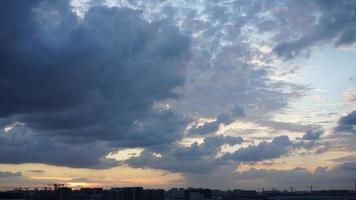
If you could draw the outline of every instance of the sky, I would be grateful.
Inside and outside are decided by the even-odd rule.
[[[254,189],[269,188],[307,190],[312,184],[318,189],[353,189],[356,175],[356,2],[352,0],[327,1],[291,0],[280,1],[274,0],[224,0],[218,1],[196,0],[1,0],[0,6],[0,187],[45,187],[54,183],[62,183],[73,188],[86,187],[100,187],[141,186],[149,188],[190,187],[208,187],[218,189]]]

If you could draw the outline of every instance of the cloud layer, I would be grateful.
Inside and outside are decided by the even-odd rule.
[[[117,2],[107,1],[88,1],[83,5],[79,2],[35,0],[5,0],[0,2],[0,122],[0,164],[41,163],[68,167],[101,169],[124,165],[136,168],[150,168],[182,174],[188,184],[202,184],[198,180],[209,182],[208,177],[222,177],[226,185],[234,185],[237,180],[262,180],[285,184],[282,180],[299,176],[321,181],[334,179],[341,182],[348,181],[354,167],[353,160],[341,163],[333,169],[319,168],[313,173],[303,168],[288,170],[263,170],[251,169],[245,172],[235,172],[240,164],[279,160],[290,155],[320,154],[335,150],[355,151],[354,140],[356,112],[351,112],[338,120],[336,126],[324,128],[322,123],[298,122],[297,111],[292,110],[291,121],[277,115],[286,113],[295,101],[308,95],[313,88],[288,80],[288,75],[293,75],[300,68],[293,64],[294,59],[309,56],[312,48],[330,45],[335,47],[352,46],[356,40],[356,3],[351,0],[341,0],[337,2],[294,0],[280,1],[273,0],[251,1],[153,1],[134,0]],[[126,148],[143,148],[142,155],[119,161],[106,156]],[[0,176],[22,175],[8,172],[0,172]],[[342,144],[345,135],[351,138]],[[182,144],[188,139],[190,144]]]
[[[335,129],[335,131],[339,132],[343,132],[356,134],[356,111],[354,111],[343,117],[338,121],[338,125]]]
[[[1,35],[1,89],[2,94],[0,99],[2,123],[11,127],[14,123],[21,124],[23,134],[20,128],[8,135],[2,135],[0,162],[5,163],[37,162],[80,167],[103,167],[104,156],[115,148],[130,146],[157,146],[169,144],[181,138],[180,131],[186,122],[178,115],[166,110],[156,110],[152,107],[155,102],[168,98],[175,98],[174,89],[182,84],[184,80],[183,74],[185,65],[190,53],[190,40],[178,32],[177,28],[164,22],[145,22],[137,11],[121,8],[94,7],[87,12],[85,18],[81,21],[72,13],[66,1],[61,2],[33,1],[3,1],[1,7],[2,19],[14,19],[1,22],[4,29]],[[22,11],[12,12],[15,8]]]

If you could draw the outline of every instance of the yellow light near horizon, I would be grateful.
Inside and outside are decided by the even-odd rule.
[[[12,182],[0,182],[0,186],[4,186],[15,185],[19,187],[25,186],[36,187],[41,187],[49,185],[53,186],[53,183],[62,183],[66,186],[74,188],[87,187],[99,187],[108,188],[112,187],[135,186],[139,185],[140,186],[156,188],[166,188],[173,186],[181,185],[183,182],[183,178],[181,174],[177,173],[171,173],[161,170],[145,169],[133,168],[126,166],[121,166],[108,169],[94,169],[72,168],[41,164],[0,164],[0,171],[21,172],[23,176],[18,181],[14,179]],[[41,173],[30,172],[34,169],[42,170],[44,171]],[[85,178],[89,181],[80,181],[79,178]],[[76,186],[80,184],[85,184],[82,186]]]
[[[78,182],[77,182],[68,182],[67,185],[68,183],[68,187],[75,188],[79,188],[90,187],[88,188],[93,187],[97,187],[99,186],[95,183]]]

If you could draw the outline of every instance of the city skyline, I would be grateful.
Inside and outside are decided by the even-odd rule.
[[[319,190],[337,189],[354,190],[356,170],[356,0],[327,1],[317,0],[268,0],[254,1],[232,0],[211,1],[169,0],[1,0],[0,8],[0,187],[42,187],[56,182],[72,188],[105,188],[131,186],[151,188],[199,188],[259,190],[263,188],[307,188],[312,185]]]
[[[311,186],[310,191],[295,191],[293,187],[290,188],[290,191],[286,190],[277,190],[275,187],[270,190],[263,190],[259,192],[254,190],[241,190],[237,189],[231,190],[216,190],[208,188],[172,188],[168,190],[160,189],[149,189],[141,187],[129,187],[105,189],[101,188],[82,188],[75,190],[58,184],[54,184],[54,188],[36,189],[32,190],[27,188],[0,192],[0,199],[16,199],[39,200],[85,200],[89,199],[96,200],[228,200],[243,199],[266,200],[286,200],[297,199],[301,200],[318,199],[333,199],[354,200],[356,196],[356,190],[323,190],[319,191],[313,190],[313,186]]]

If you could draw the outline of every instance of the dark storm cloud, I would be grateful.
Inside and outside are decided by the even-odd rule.
[[[270,143],[266,142],[261,142],[260,144],[256,145],[251,145],[245,148],[242,148],[237,151],[233,153],[229,153],[225,155],[224,156],[225,159],[229,159],[242,162],[245,161],[260,161],[268,159],[273,159],[278,158],[288,153],[288,147],[291,147],[293,143],[289,140],[288,136],[281,136],[274,138]]]
[[[328,3],[320,1],[241,1],[226,2],[204,1],[148,1],[134,0],[127,2],[139,10],[93,6],[81,21],[71,13],[66,1],[5,0],[0,2],[0,66],[0,123],[2,127],[17,127],[8,133],[0,135],[0,163],[35,162],[74,167],[105,168],[117,165],[117,161],[105,158],[108,153],[127,147],[145,147],[143,155],[126,161],[130,166],[155,168],[178,172],[193,173],[209,172],[226,167],[231,161],[235,170],[237,162],[274,159],[287,154],[289,148],[313,148],[319,144],[311,140],[293,144],[287,136],[276,137],[273,141],[249,146],[219,158],[217,155],[222,145],[232,145],[241,143],[242,139],[238,137],[206,137],[203,144],[194,143],[187,147],[176,145],[176,141],[182,139],[184,130],[192,118],[209,117],[217,120],[198,127],[193,127],[190,134],[206,135],[217,131],[221,124],[229,124],[242,117],[255,123],[275,129],[304,132],[317,126],[272,121],[273,114],[288,106],[290,102],[306,94],[307,87],[285,81],[273,79],[274,67],[273,52],[284,58],[291,58],[301,54],[311,46],[329,42],[338,46],[354,42],[354,4],[351,0],[338,3]],[[167,99],[170,110],[156,110],[151,105]],[[276,46],[272,53],[262,53],[256,48],[266,44],[270,47]],[[260,35],[266,36],[267,40],[259,43]],[[236,107],[240,108],[240,112],[234,113]],[[178,28],[170,24],[178,24]],[[256,29],[257,33],[249,32]]]
[[[350,45],[356,41],[356,2],[351,0],[329,1],[317,0],[319,1],[297,1],[302,4],[309,5],[307,6],[315,9],[310,13],[305,13],[305,16],[309,16],[313,18],[313,28],[309,30],[305,30],[305,33],[301,33],[300,37],[296,40],[279,43],[273,50],[280,56],[289,59],[299,55],[310,48],[311,46],[323,43],[332,42],[336,47],[344,45]],[[288,8],[293,11],[295,3],[290,3],[292,6]]]
[[[75,167],[85,167],[100,168],[114,166],[116,161],[104,158],[111,151],[119,147],[157,146],[169,144],[181,138],[181,131],[185,126],[186,121],[180,116],[169,111],[154,110],[152,106],[155,102],[168,98],[174,98],[178,96],[172,91],[184,82],[184,67],[189,57],[190,42],[188,38],[180,34],[176,28],[163,21],[149,23],[142,19],[139,12],[128,9],[97,7],[90,9],[81,22],[71,11],[67,1],[11,1],[7,0],[0,3],[1,22],[0,47],[1,66],[0,71],[0,115],[3,126],[18,122],[23,123],[22,127],[8,135],[2,134],[0,145],[1,152],[0,163],[15,163],[36,162]]]
[[[192,37],[192,60],[187,69],[186,80],[183,88],[177,91],[183,96],[177,101],[169,102],[173,110],[199,118],[212,118],[217,120],[191,130],[196,133],[207,134],[216,131],[223,122],[224,114],[239,104],[246,115],[245,119],[276,130],[284,130],[302,132],[322,128],[317,125],[304,125],[272,121],[273,114],[280,111],[293,101],[306,94],[307,87],[284,81],[275,80],[270,76],[276,74],[274,69],[275,53],[281,57],[289,59],[299,55],[307,54],[309,48],[321,44],[328,44],[343,45],[340,34],[349,26],[353,24],[352,1],[341,1],[339,5],[329,6],[326,2],[318,1],[222,1],[151,1],[133,0],[128,2],[131,6],[143,11],[148,19],[164,19],[179,24],[180,31]],[[170,171],[187,173],[185,179],[190,183],[198,182],[197,187],[211,183],[210,187],[230,185],[234,188],[242,178],[256,181],[259,185],[262,178],[268,186],[273,181],[285,184],[287,179],[304,184],[303,178],[307,178],[306,182],[313,184],[313,179],[322,180],[335,180],[344,182],[351,179],[350,173],[340,170],[330,173],[324,168],[319,168],[316,173],[311,173],[305,169],[299,168],[284,171],[272,170],[255,170],[250,174],[238,176],[234,173],[239,162],[249,162],[273,159],[286,155],[291,151],[302,148],[309,150],[317,149],[320,144],[318,140],[305,140],[292,143],[287,136],[281,136],[272,141],[246,147],[221,157],[216,156],[218,149],[213,145],[206,149],[204,144],[194,143],[187,147],[173,145],[163,151],[152,151],[148,149],[140,156],[126,161],[130,166],[155,168]],[[275,49],[269,53],[261,53],[257,48],[266,45]],[[294,73],[295,67],[283,66],[288,73],[282,75]],[[343,23],[342,14],[345,8],[345,18],[351,23]],[[231,117],[229,121],[234,121],[240,117]],[[328,22],[335,23],[328,28]],[[306,135],[305,139],[312,138]]]
[[[337,126],[334,130],[337,132],[341,132],[350,133],[356,134],[356,111],[354,111],[343,117],[338,121],[338,125]]]
[[[0,158],[1,163],[12,163],[16,164],[23,163],[45,163],[54,165],[74,167],[101,168],[106,168],[115,166],[117,162],[111,159],[105,159],[104,156],[114,149],[107,146],[105,142],[83,141],[79,144],[68,143],[60,140],[56,137],[44,136],[39,136],[30,132],[25,132],[23,133],[13,133],[10,135],[1,135],[0,148],[1,153]]]

